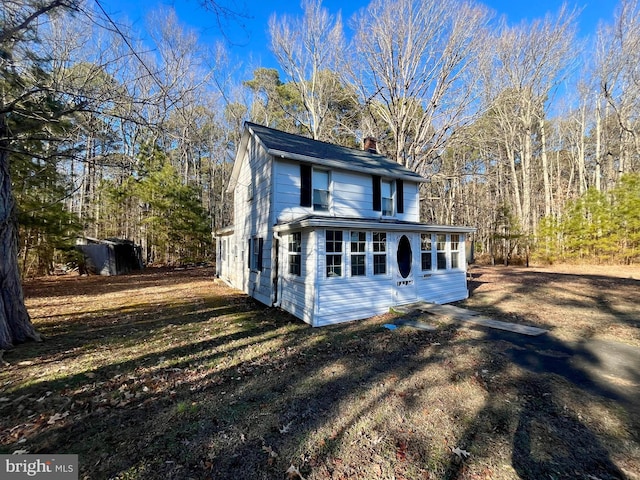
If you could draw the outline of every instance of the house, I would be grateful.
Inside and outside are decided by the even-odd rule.
[[[423,224],[419,222],[419,185],[427,179],[377,153],[374,139],[368,139],[364,150],[352,149],[310,139],[247,122],[236,155],[228,191],[234,195],[234,224],[217,232],[217,276],[266,305],[279,307],[313,326],[321,326],[365,318],[386,312],[393,306],[421,301],[445,303],[467,298],[465,240],[473,228]]]

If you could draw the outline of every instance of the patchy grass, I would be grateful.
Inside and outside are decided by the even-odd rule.
[[[381,326],[394,319],[391,315],[315,330],[281,311],[265,307],[213,280],[210,268],[184,270],[153,270],[125,277],[65,277],[32,281],[26,287],[28,307],[39,330],[47,339],[44,343],[23,345],[4,355],[9,364],[0,372],[0,453],[22,451],[80,454],[81,478],[175,479],[282,479],[292,464],[305,479],[453,479],[578,478],[589,479],[638,478],[640,455],[638,412],[630,405],[580,389],[558,375],[532,373],[508,361],[500,344],[488,339],[483,330],[467,329],[442,320],[434,333],[402,328],[390,332]],[[581,316],[595,308],[589,321],[606,325],[606,337],[636,342],[638,299],[627,294],[630,279],[544,273],[537,283],[535,272],[526,270],[521,282],[497,269],[474,269],[472,304],[497,316],[549,327],[568,340],[586,335]]]

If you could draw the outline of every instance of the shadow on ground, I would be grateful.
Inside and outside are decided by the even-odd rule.
[[[384,318],[314,330],[279,310],[264,307],[227,289],[224,294],[192,304],[162,305],[150,315],[144,307],[128,311],[126,320],[117,311],[105,312],[95,324],[70,319],[48,327],[49,344],[23,346],[10,354],[11,367],[2,374],[4,403],[0,404],[3,421],[0,449],[3,453],[23,448],[32,453],[79,453],[82,478],[212,478],[281,479],[293,463],[307,479],[350,478],[500,478],[626,478],[612,458],[612,448],[629,440],[626,429],[617,437],[598,431],[580,415],[592,405],[614,417],[630,431],[640,432],[637,416],[620,393],[592,375],[587,367],[599,364],[599,358],[584,352],[581,366],[536,352],[540,348],[486,332],[461,330],[449,325],[430,333],[406,328],[390,331],[383,328]],[[76,358],[98,352],[127,352],[127,358],[113,358],[100,366],[46,380],[34,379],[15,386],[22,370],[21,361],[58,363],[62,367]],[[575,356],[575,347],[556,343],[551,350]],[[108,286],[108,291],[132,289],[126,278]],[[453,453],[454,446],[468,450],[472,456],[464,459]],[[143,283],[159,281],[157,277],[143,277]],[[55,414],[63,418],[49,425]],[[46,298],[46,287],[36,294]],[[142,347],[155,340],[153,349]],[[467,392],[478,399],[464,398]]]

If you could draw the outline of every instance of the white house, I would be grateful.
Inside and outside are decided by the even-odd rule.
[[[465,240],[473,228],[424,224],[419,222],[419,185],[425,178],[375,152],[375,143],[367,145],[365,150],[352,149],[310,139],[247,122],[237,153],[228,190],[234,194],[234,224],[218,231],[217,276],[267,305],[280,307],[313,326],[320,326],[364,318],[387,312],[391,306],[421,301],[445,303],[467,298]]]

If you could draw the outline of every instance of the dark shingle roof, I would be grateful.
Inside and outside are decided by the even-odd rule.
[[[408,179],[418,182],[425,182],[425,178],[401,165],[394,162],[382,155],[315,140],[248,122],[245,124],[258,138],[271,155],[319,164],[330,167],[361,172],[388,177]]]

